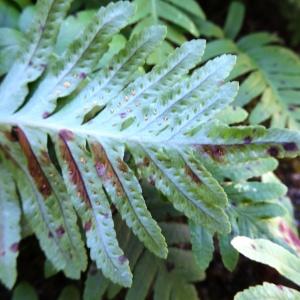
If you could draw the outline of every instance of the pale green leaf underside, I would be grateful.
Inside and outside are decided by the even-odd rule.
[[[234,238],[231,242],[234,248],[247,257],[251,259],[261,263],[266,264],[274,268],[282,275],[299,285],[300,283],[299,266],[300,268],[300,258],[294,254],[293,254],[281,246],[270,241],[265,239],[252,239],[242,236]]]
[[[0,165],[0,279],[8,288],[12,288],[17,276],[16,262],[21,236],[20,222],[21,214],[18,197],[16,191],[16,187],[12,178],[3,162]]]
[[[300,299],[300,293],[296,290],[280,285],[271,284],[271,283],[264,282],[263,285],[258,285],[238,293],[234,298],[234,300],[259,300],[263,299],[282,300],[296,300]]]

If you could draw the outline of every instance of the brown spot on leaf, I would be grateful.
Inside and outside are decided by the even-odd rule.
[[[279,230],[283,236],[284,240],[290,245],[295,247],[299,253],[300,251],[300,240],[299,238],[291,229],[285,222],[281,221],[279,224]]]
[[[11,132],[7,131],[4,132],[5,137],[10,141],[13,142],[17,142],[18,140],[18,138],[14,129],[13,128]]]
[[[19,143],[27,159],[27,166],[29,171],[35,182],[38,189],[45,198],[49,197],[51,195],[52,191],[52,190],[47,178],[44,173],[34,153],[33,152],[25,134],[21,128],[17,127],[15,129],[18,137]]]
[[[40,156],[41,162],[46,165],[49,165],[51,162],[49,155],[47,151],[42,150]]]
[[[220,162],[222,161],[225,154],[226,154],[226,150],[224,146],[218,145],[204,145],[203,148],[204,152],[208,154],[213,160]]]
[[[281,285],[277,285],[277,287],[278,289],[283,290],[283,286]]]
[[[82,71],[79,75],[80,80],[81,79],[85,79],[87,76],[87,74],[83,72]]]
[[[84,200],[84,201],[89,208],[91,207],[89,196],[87,191],[80,171],[68,146],[67,142],[68,141],[64,139],[64,135],[60,135],[60,149],[62,156],[63,160],[67,163],[68,167],[69,175],[72,182],[76,187],[77,192],[78,196],[79,197]]]
[[[50,113],[48,112],[44,112],[42,115],[43,119],[45,119],[49,117],[50,115]]]
[[[143,165],[147,167],[150,165],[150,161],[148,157],[144,157],[143,161]]]
[[[19,251],[19,243],[13,243],[10,247],[10,251],[14,252],[15,253]]]
[[[90,230],[92,226],[92,223],[90,219],[89,221],[87,221],[84,225],[84,231],[86,232]]]
[[[250,144],[252,142],[252,138],[249,136],[248,136],[244,138],[244,144]]]
[[[74,133],[72,131],[65,129],[63,129],[59,131],[59,135],[63,140],[68,141],[73,140],[74,138]]]
[[[122,255],[118,257],[118,261],[122,264],[123,264],[128,260],[126,256],[124,255]]]
[[[185,174],[192,179],[192,181],[196,183],[196,184],[200,184],[202,183],[200,179],[199,178],[188,165],[185,165],[184,170],[185,170]]]
[[[96,162],[95,166],[97,173],[100,176],[98,177],[103,177],[106,173],[106,166],[103,164],[99,162]]]
[[[5,251],[4,250],[0,250],[0,257],[6,256],[5,255]]]
[[[65,230],[63,226],[59,226],[55,231],[56,234],[59,238],[63,236],[65,232]]]
[[[148,181],[150,185],[155,186],[155,178],[154,180],[153,176],[149,176]]]
[[[297,144],[293,142],[288,142],[290,143],[283,143],[283,148],[287,151],[297,151],[298,149]]]
[[[93,153],[95,162],[95,166],[97,173],[101,179],[103,179],[105,185],[109,181],[110,182],[116,190],[118,196],[124,196],[124,191],[121,183],[119,179],[110,162],[105,150],[101,144],[97,143],[93,143],[92,145],[91,143],[91,149]],[[125,166],[127,171],[128,169],[127,164],[123,163],[121,159],[119,159],[118,162],[118,166],[120,170],[125,170]]]
[[[277,157],[279,153],[279,151],[277,147],[273,146],[271,146],[267,151],[269,155],[271,155],[273,157]]]
[[[128,172],[128,168],[127,164],[121,159],[119,158],[117,159],[118,165],[119,170],[123,172],[124,173]]]

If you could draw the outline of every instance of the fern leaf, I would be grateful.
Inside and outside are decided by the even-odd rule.
[[[300,279],[298,270],[300,261],[299,257],[293,254],[284,248],[268,240],[264,239],[252,239],[242,236],[240,236],[233,239],[231,243],[238,251],[247,257],[258,262],[266,264],[274,268],[281,274],[295,283],[299,285]]]
[[[251,182],[247,182],[249,183],[231,185],[224,188],[227,194],[232,200],[237,201],[252,201],[256,203],[275,199],[279,198],[285,195],[287,191],[286,187],[282,184],[278,183],[273,183]],[[257,193],[258,189],[260,191],[259,196]]]
[[[107,68],[101,69],[98,72],[94,73],[90,81],[85,88],[81,90],[71,103],[55,115],[54,116],[57,120],[66,114],[70,115],[70,122],[82,123],[86,114],[96,105],[100,108],[103,108],[110,99],[118,95],[123,88],[136,77],[138,68],[145,63],[146,58],[161,41],[165,33],[165,29],[160,26],[154,26],[145,30],[138,35],[133,37],[131,41],[128,42],[125,49],[115,56],[113,60]],[[71,118],[73,115],[76,119]]]
[[[265,282],[261,285],[259,285],[251,287],[235,295],[234,300],[255,300],[266,299],[283,300],[287,299],[296,300],[300,298],[300,294],[299,292],[295,290],[281,285],[277,285]]]
[[[2,100],[0,106],[0,110],[7,113],[11,113],[18,109],[22,104],[28,92],[28,83],[32,82],[42,75],[48,63],[48,59],[50,55],[60,26],[60,22],[64,17],[70,5],[71,0],[40,0],[37,5],[38,17],[30,31],[27,45],[22,50],[22,54],[10,70],[1,85],[0,90],[0,95]]]
[[[191,240],[194,254],[197,262],[202,270],[206,270],[213,257],[214,246],[213,243],[213,238],[212,234],[199,225],[195,224],[194,222],[190,222],[189,225],[191,233]]]
[[[67,183],[67,187],[75,208],[82,219],[84,229],[86,233],[88,246],[91,250],[90,256],[96,261],[98,267],[102,269],[105,275],[121,285],[127,286],[131,285],[132,276],[129,268],[128,261],[123,252],[119,247],[115,232],[109,203],[100,181],[96,180],[98,176],[97,170],[94,165],[93,161],[86,159],[87,154],[86,144],[85,140],[78,137],[70,141],[67,133],[62,131],[59,136],[58,141],[56,141],[59,161],[61,162],[63,175]]]
[[[101,114],[99,121],[101,124],[119,114],[122,119],[123,113],[129,110],[129,113],[134,108],[129,106],[130,105],[134,104],[134,107],[140,107],[140,103],[139,98],[145,98],[144,101],[149,101],[157,97],[162,88],[165,90],[172,87],[180,79],[188,73],[190,69],[194,68],[200,61],[205,48],[205,42],[200,40],[198,41],[191,41],[184,44],[173,52],[165,62],[160,65],[155,66],[152,71],[137,79],[127,87],[116,97],[111,100],[107,105],[106,109]],[[98,121],[96,118],[94,122]]]
[[[38,296],[37,292],[34,287],[27,282],[23,281],[19,283],[18,283],[13,292],[12,299],[15,300],[38,300]]]
[[[135,270],[134,277],[135,275],[135,280],[131,288],[128,292],[125,299],[128,300],[142,299],[146,299],[147,294],[151,284],[153,281],[155,277],[156,273],[158,269],[158,265],[156,261],[150,253],[145,253],[140,260],[138,265]],[[145,269],[147,269],[147,272],[145,272]]]
[[[42,134],[38,131],[25,128],[24,133],[30,141],[31,149],[35,155],[38,164],[44,174],[48,174],[48,184],[52,190],[52,194],[47,200],[49,203],[49,207],[56,218],[55,222],[58,223],[56,231],[62,243],[64,251],[70,252],[71,256],[69,267],[72,271],[74,278],[80,278],[80,272],[85,270],[87,266],[87,259],[86,254],[77,223],[77,218],[74,209],[67,196],[67,190],[62,180],[62,178],[53,164],[47,151],[47,145],[48,141],[46,135]],[[32,173],[32,168],[28,170]],[[62,225],[58,225],[60,221]],[[29,156],[27,159],[30,160]]]
[[[13,179],[2,161],[1,160],[0,177],[0,217],[0,279],[8,288],[12,288],[17,278],[16,262],[19,250],[18,247],[21,237],[20,221],[21,217],[21,212],[15,186],[13,182]]]
[[[96,266],[92,265],[91,266],[87,275],[87,279],[85,282],[85,286],[83,298],[85,300],[100,300],[105,293],[107,288],[109,285],[109,280],[103,276],[102,272],[100,271],[96,271]]]
[[[136,4],[137,10],[131,22],[136,24],[132,32],[132,36],[140,32],[145,28],[150,26],[164,24],[167,28],[167,40],[162,43],[149,58],[147,62],[150,64],[155,64],[163,62],[168,55],[172,52],[173,48],[172,44],[170,42],[180,45],[187,40],[182,32],[183,30],[195,36],[199,36],[199,31],[193,19],[196,16],[204,20],[205,16],[201,8],[197,2],[193,0],[189,0],[188,3],[182,4],[181,1],[175,0],[155,0],[151,1],[139,0],[135,0],[134,3]]]
[[[299,129],[298,112],[299,108],[297,102],[299,95],[298,86],[299,88],[300,60],[298,55],[285,47],[278,45],[279,39],[276,35],[263,32],[250,34],[235,41],[239,26],[236,23],[238,19],[240,26],[243,18],[243,6],[240,4],[233,4],[228,15],[227,23],[225,25],[224,31],[228,38],[216,40],[208,44],[208,50],[204,58],[205,60],[214,57],[223,53],[233,53],[238,55],[237,64],[231,75],[231,80],[245,74],[245,76],[235,102],[236,105],[244,106],[257,97],[261,98],[250,114],[249,121],[252,124],[259,124],[270,119],[272,127],[283,128]],[[234,18],[235,26],[230,25],[235,13],[238,16]]]
[[[14,146],[14,150],[9,153],[5,152],[5,154],[14,165],[14,170],[13,175],[17,183],[21,196],[23,209],[26,220],[39,239],[40,244],[46,255],[57,270],[64,270],[67,276],[74,278],[80,278],[80,271],[86,269],[86,260],[85,253],[76,225],[76,219],[71,206],[66,203],[59,202],[52,190],[52,188],[41,167],[38,162],[37,158],[34,154],[23,131],[19,128],[18,135],[20,140],[21,148]],[[27,164],[25,154],[29,158],[29,163]],[[6,147],[12,146],[6,142]],[[20,150],[24,150],[25,156]],[[44,202],[44,197],[48,200]],[[70,216],[69,220],[66,216]],[[42,158],[45,159],[45,154]]]
[[[75,40],[73,42],[60,58],[53,59],[51,64],[44,79],[40,84],[23,112],[31,114],[35,113],[41,118],[46,118],[54,111],[57,99],[70,95],[85,78],[88,73],[94,69],[95,65],[105,52],[113,35],[126,25],[126,22],[133,12],[133,7],[127,2],[120,2],[116,4],[112,3],[105,8],[101,8],[84,30],[83,35]]]
[[[223,187],[227,178],[242,178],[247,179],[276,168],[276,157],[294,157],[299,154],[300,139],[298,133],[282,130],[268,130],[261,126],[231,126],[241,117],[237,114],[224,121],[220,115],[234,100],[238,87],[236,83],[227,81],[235,62],[235,56],[224,55],[205,63],[202,67],[198,68],[206,43],[201,40],[187,42],[173,52],[165,62],[138,76],[137,70],[164,36],[164,28],[153,27],[134,37],[127,43],[127,47],[113,58],[110,67],[97,69],[98,63],[114,34],[126,25],[133,11],[132,6],[128,2],[110,3],[99,11],[80,37],[73,42],[61,56],[48,60],[49,66],[17,113],[4,109],[0,111],[0,138],[1,150],[16,170],[11,171],[20,191],[25,218],[39,240],[42,248],[55,269],[64,271],[68,277],[78,276],[85,268],[86,260],[72,207],[76,210],[83,228],[91,258],[104,275],[115,283],[108,286],[111,296],[121,289],[116,285],[131,286],[132,274],[122,248],[133,255],[128,255],[135,273],[144,257],[139,260],[142,246],[137,241],[132,242],[117,236],[121,220],[112,217],[112,210],[116,208],[125,222],[144,245],[158,257],[167,257],[166,243],[159,227],[148,210],[139,180],[146,180],[159,191],[182,213],[194,223],[213,233],[227,234],[233,222],[229,222],[228,215],[234,212],[238,215],[246,214],[244,200],[234,208]],[[178,279],[178,283],[192,295],[194,290],[183,277],[191,281],[201,280],[203,275],[190,251],[177,251],[172,248],[167,261],[176,267],[172,274]],[[268,231],[261,223],[262,218],[280,215],[283,211],[271,199],[252,204],[248,215],[237,225],[252,236],[261,231],[268,235]],[[145,251],[154,268],[153,277],[162,264],[160,259]],[[88,112],[78,106],[85,102],[88,94],[97,97],[96,103],[87,99]],[[187,266],[179,265],[176,260],[184,256]],[[265,208],[271,208],[267,217],[263,212]],[[244,197],[243,191],[239,189],[240,197]],[[267,185],[260,185],[261,191]],[[142,284],[147,288],[150,282]]]
[[[167,256],[167,250],[164,238],[161,234],[160,229],[152,218],[150,213],[147,209],[145,202],[142,196],[142,191],[138,181],[134,174],[127,164],[123,162],[124,152],[124,147],[117,146],[119,145],[102,139],[101,143],[97,143],[90,144],[91,150],[93,154],[95,165],[98,169],[98,174],[102,181],[104,186],[112,201],[116,206],[124,220],[126,220],[127,224],[147,247],[157,255],[164,258]],[[106,170],[101,173],[102,169]]]

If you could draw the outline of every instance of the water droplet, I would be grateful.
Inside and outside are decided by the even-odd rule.
[[[71,85],[72,84],[68,81],[65,81],[63,84],[63,85],[65,88],[69,88]]]

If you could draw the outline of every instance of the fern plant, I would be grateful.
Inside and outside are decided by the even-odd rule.
[[[16,279],[16,261],[21,234],[20,221],[22,215],[36,236],[47,258],[56,270],[64,272],[67,277],[78,278],[87,267],[86,243],[90,256],[105,277],[122,286],[132,286],[132,276],[128,260],[119,244],[114,227],[112,205],[116,208],[127,225],[148,250],[159,258],[167,258],[167,244],[159,226],[148,210],[139,179],[145,179],[159,191],[181,212],[188,218],[192,228],[203,229],[208,237],[214,233],[227,234],[231,229],[228,196],[231,192],[224,185],[239,172],[245,180],[271,170],[276,164],[274,157],[294,157],[299,154],[299,133],[277,129],[268,130],[261,126],[231,126],[241,120],[241,111],[236,111],[230,107],[238,91],[238,83],[226,81],[235,63],[234,55],[222,55],[198,67],[205,48],[205,40],[188,41],[171,53],[166,60],[144,74],[140,70],[148,56],[164,40],[166,29],[160,26],[149,27],[130,39],[123,50],[113,58],[108,66],[99,69],[97,64],[106,51],[111,40],[129,21],[135,11],[133,5],[127,2],[112,3],[98,11],[84,30],[61,55],[52,54],[61,21],[65,16],[72,1],[58,0],[40,0],[37,4],[37,18],[28,33],[28,42],[22,47],[17,59],[1,83],[0,90],[1,215],[1,232],[0,279],[11,289]],[[238,189],[243,192],[244,181]],[[196,234],[191,239],[198,240]]]
[[[152,25],[163,25],[167,27],[167,33],[166,40],[151,54],[147,60],[147,64],[157,64],[163,62],[172,51],[174,47],[182,45],[187,39],[187,35],[190,35],[194,37],[199,37],[200,34],[204,36],[213,37],[222,37],[222,31],[213,23],[206,19],[206,16],[198,2],[194,0],[189,0],[184,3],[178,0],[155,0],[151,1],[143,0],[135,0],[131,1],[136,5],[136,13],[129,23],[134,25],[130,35],[138,34],[142,30]]]
[[[265,32],[252,33],[243,37],[235,41],[243,22],[244,11],[245,9],[241,3],[233,2],[229,10],[224,29],[224,34],[225,38],[215,40],[208,44],[205,59],[209,59],[222,53],[232,53],[238,56],[235,68],[231,76],[232,79],[243,78],[239,92],[234,104],[238,106],[244,106],[259,97],[259,99],[249,116],[249,120],[250,124],[259,124],[269,120],[272,127],[283,128],[299,129],[299,106],[297,103],[299,95],[299,88],[300,60],[298,55],[290,50],[280,45],[280,40],[276,35]]]
[[[182,3],[182,1],[174,0],[155,0],[151,1],[139,0],[135,0],[134,2],[137,8],[137,10],[131,22],[136,24],[133,29],[132,34],[138,33],[145,28],[154,25],[167,25],[167,40],[164,41],[149,58],[148,61],[151,64],[156,64],[163,61],[172,50],[173,48],[172,43],[179,45],[186,41],[185,32],[187,32],[195,37],[199,37],[199,32],[191,16],[194,15],[205,20],[205,16],[201,8],[195,0],[189,0],[188,3]]]

